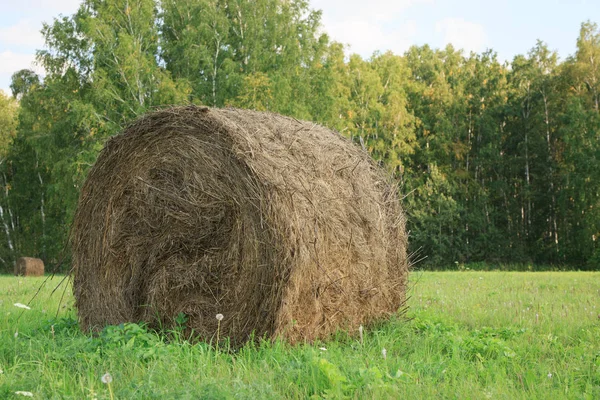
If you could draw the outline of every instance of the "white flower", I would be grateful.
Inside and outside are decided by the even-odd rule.
[[[107,372],[101,377],[101,381],[106,384],[107,384],[111,383],[113,379],[110,373]]]
[[[550,378],[552,378],[552,373],[548,373],[547,377]]]
[[[25,309],[29,310],[32,309],[28,306],[24,304],[20,303],[14,303],[15,308],[16,307]]]
[[[16,390],[15,395],[29,397],[33,397],[33,393],[32,392],[22,391],[17,391]]]
[[[327,351],[328,350],[324,347],[320,347],[319,350],[323,351]]]
[[[384,347],[382,350],[382,355],[385,360],[387,357],[387,351]]]
[[[216,315],[216,319],[219,321],[222,321],[224,317],[222,313],[221,315],[220,313]]]
[[[361,346],[363,343],[363,325],[360,325],[359,328],[359,334]]]

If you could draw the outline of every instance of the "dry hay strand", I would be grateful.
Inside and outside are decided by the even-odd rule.
[[[339,134],[316,124],[274,114],[235,109],[212,109],[186,105],[147,114],[107,142],[83,185],[71,235],[75,297],[82,328],[95,331],[106,325],[137,320],[162,328],[173,326],[175,316],[182,312],[189,317],[187,324],[200,340],[212,340],[217,330],[216,313],[224,314],[219,331],[235,345],[243,343],[251,337],[282,337],[293,343],[323,338],[340,328],[352,330],[396,312],[404,306],[407,270],[405,219],[398,200],[397,187],[364,151]]]
[[[38,258],[22,257],[17,260],[14,270],[14,275],[19,276],[44,276],[44,261]]]

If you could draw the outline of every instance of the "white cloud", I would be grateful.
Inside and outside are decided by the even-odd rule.
[[[323,10],[324,18],[327,19],[341,20],[354,19],[374,21],[389,21],[397,18],[401,12],[415,5],[420,4],[433,3],[434,0],[339,0],[312,0],[310,3],[311,8]]]
[[[371,56],[374,51],[378,50],[383,52],[390,50],[400,55],[409,48],[417,31],[417,26],[415,21],[408,21],[392,29],[387,29],[377,24],[364,21],[352,20],[354,21],[330,22],[326,25],[326,30],[331,38],[344,44],[349,45],[352,53],[357,53],[365,57]]]
[[[17,52],[31,51],[40,48],[44,45],[44,39],[40,31],[44,22],[51,24],[54,18],[62,14],[67,16],[75,13],[82,0],[9,0],[6,5],[2,3],[3,23],[0,23],[0,52],[10,50]]]
[[[22,46],[33,48],[40,48],[45,43],[42,34],[40,33],[41,23],[36,20],[36,24],[29,19],[23,19],[13,25],[5,27],[0,27],[0,43],[3,47]]]
[[[43,69],[33,64],[35,60],[35,54],[25,54],[15,53],[9,50],[10,51],[4,51],[0,53],[0,60],[3,60],[0,64],[0,74],[11,74],[21,69],[27,68],[32,69],[38,73],[43,72]]]
[[[0,23],[0,89],[9,92],[10,79],[13,73],[24,68],[30,68],[39,74],[43,74],[43,69],[32,64],[35,59],[35,50],[44,47],[44,40],[40,32],[42,28],[42,22],[50,23],[61,14],[66,16],[73,15],[83,0],[0,0],[0,8],[4,23]]]
[[[403,20],[402,12],[415,5],[433,3],[434,0],[374,0],[368,1],[360,0],[312,0],[311,7],[315,9],[321,9],[323,13],[322,19],[324,31],[328,33],[333,40],[350,45],[350,51],[367,57],[377,50],[383,51],[390,50],[399,54],[408,49],[413,43],[418,30],[416,22],[412,20]]]
[[[451,44],[458,49],[464,49],[467,53],[472,51],[477,52],[484,50],[487,43],[487,38],[484,27],[482,25],[459,18],[447,18],[436,23],[436,32],[443,34],[443,40],[445,44]]]
[[[31,69],[35,72],[43,75],[44,71],[43,68],[34,64],[35,58],[35,54],[27,54],[15,53],[11,51],[0,52],[0,90],[4,90],[6,93],[10,93],[9,87],[12,74],[22,69]]]
[[[54,12],[61,13],[65,15],[72,13],[77,9],[82,2],[82,0],[26,0],[12,1],[8,0],[3,6],[3,11],[7,13],[12,12],[19,12],[23,10],[28,10],[28,12],[38,15],[42,12]],[[51,14],[50,18],[58,15]]]

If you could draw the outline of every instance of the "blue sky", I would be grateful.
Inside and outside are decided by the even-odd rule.
[[[377,50],[390,50],[400,54],[413,45],[429,44],[433,47],[442,47],[449,43],[466,50],[479,52],[492,47],[501,60],[511,60],[515,55],[526,53],[540,38],[563,59],[574,53],[581,23],[588,19],[600,24],[600,0],[506,0],[502,1],[466,0],[310,0],[312,7],[323,10],[323,29],[335,39],[350,46],[350,50],[367,57]],[[35,50],[44,46],[40,31],[43,21],[50,21],[59,14],[70,15],[77,9],[80,0],[0,0],[0,90],[8,91],[11,73],[22,68],[31,68]],[[37,67],[39,74],[44,72]]]

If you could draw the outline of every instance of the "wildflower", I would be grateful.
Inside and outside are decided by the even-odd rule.
[[[327,351],[327,348],[323,347],[320,347],[319,350],[323,351]]]
[[[32,397],[33,397],[33,393],[32,392],[22,391],[17,391],[16,390],[15,395],[19,396]]]
[[[363,327],[361,324],[359,327],[359,334],[360,340],[360,344],[363,345]]]
[[[112,382],[112,378],[111,374],[107,372],[101,377],[101,381],[106,384],[108,384]]]
[[[14,303],[14,306],[20,308],[28,310],[32,309],[30,307],[24,304],[20,303]]]
[[[215,315],[218,322],[217,330],[216,349],[217,350],[215,355],[218,354],[219,339],[220,333],[220,324],[224,317],[223,314],[219,313]]]
[[[548,373],[547,377],[550,379],[551,377],[552,379],[552,373]]]
[[[384,361],[387,357],[387,351],[384,347],[382,350],[382,354]]]
[[[114,400],[114,395],[112,389],[111,383],[113,379],[110,373],[108,372],[107,372],[101,377],[101,381],[107,385],[109,390],[109,395],[111,400]]]

